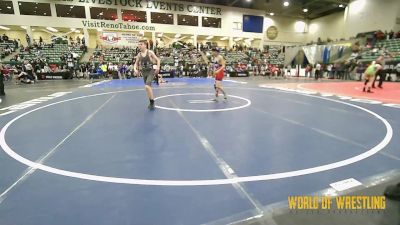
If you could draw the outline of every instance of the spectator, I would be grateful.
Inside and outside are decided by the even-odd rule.
[[[321,69],[321,65],[318,61],[315,68],[315,72],[314,76],[315,80],[317,80],[322,77]]]
[[[0,64],[0,96],[4,96],[5,95],[4,86],[4,76],[3,72],[5,69],[1,63]]]
[[[35,77],[32,65],[26,60],[25,60],[21,70],[21,72],[17,77],[17,84],[21,83],[19,82],[26,83],[32,83],[32,85],[35,81],[36,80]]]
[[[334,78],[333,74],[333,70],[331,69],[333,69],[333,65],[331,64],[330,63],[327,67],[327,71],[328,75],[327,73],[329,79],[333,79]]]
[[[3,34],[2,38],[4,42],[8,42],[9,41],[9,37],[5,34]]]
[[[29,35],[27,34],[26,33],[26,37],[27,45],[30,46],[31,44],[31,39]]]
[[[395,31],[391,30],[388,35],[389,37],[389,39],[393,39],[394,37],[394,32]]]

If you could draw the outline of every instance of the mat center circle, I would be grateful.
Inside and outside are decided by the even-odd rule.
[[[247,107],[251,105],[251,100],[239,96],[231,95],[227,95],[227,100],[224,100],[221,95],[217,101],[213,98],[216,96],[212,93],[179,93],[177,94],[173,94],[160,96],[154,99],[157,100],[156,108],[167,110],[175,111],[196,112],[215,112],[228,111],[240,109]],[[177,103],[171,101],[178,96],[179,98]],[[163,101],[169,99],[169,106],[166,106],[166,102],[167,101]],[[184,105],[181,108],[182,103]]]

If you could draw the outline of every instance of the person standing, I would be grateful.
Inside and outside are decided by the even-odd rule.
[[[332,68],[333,70],[333,65],[331,64],[330,63],[327,67],[328,78],[331,79],[335,78],[334,77],[333,75],[333,71]]]
[[[383,67],[378,63],[375,62],[375,61],[369,66],[368,66],[364,73],[364,78],[365,80],[364,85],[363,92],[372,93],[371,88],[375,80],[375,77],[377,73]]]
[[[217,48],[213,48],[212,51],[212,55],[213,57],[212,62],[214,67],[215,85],[214,83],[215,95],[215,101],[217,101],[219,92],[221,92],[224,96],[225,101],[227,99],[227,95],[224,90],[222,86],[222,81],[224,77],[225,68],[226,64],[224,58],[219,54],[219,50]]]
[[[383,88],[383,83],[386,79],[387,73],[386,61],[385,56],[394,57],[394,55],[390,54],[387,50],[386,52],[385,48],[380,52],[381,54],[375,61],[376,63],[381,65],[381,68],[378,70],[376,75],[372,84],[372,88],[375,88],[375,82],[377,79],[377,75],[379,75],[379,79],[378,88]]]
[[[0,96],[5,96],[4,85],[4,77],[3,70],[5,69],[1,63],[0,64]]]
[[[155,53],[147,48],[148,46],[147,40],[140,40],[138,46],[140,51],[139,52],[136,59],[134,69],[136,76],[139,72],[142,74],[145,86],[145,88],[147,95],[149,99],[149,103],[148,107],[151,111],[155,109],[155,105],[154,96],[152,89],[151,84],[154,79],[155,76],[159,74],[160,68],[160,60],[155,54]],[[156,66],[154,69],[153,65],[155,61]]]
[[[315,69],[315,73],[314,77],[315,75],[315,80],[319,80],[317,79],[321,78],[321,64],[317,62]]]

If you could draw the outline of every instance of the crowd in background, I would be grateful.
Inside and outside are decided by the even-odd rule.
[[[106,77],[112,79],[128,79],[135,76],[133,66],[138,49],[129,47],[109,47],[97,46],[87,62],[79,62],[80,56],[74,53],[74,49],[80,48],[83,52],[87,51],[84,38],[76,37],[67,39],[68,50],[60,53],[58,63],[50,63],[41,50],[52,48],[60,40],[55,37],[51,43],[45,43],[41,37],[37,40],[31,40],[27,34],[27,46],[23,46],[19,40],[11,40],[4,34],[0,39],[0,43],[7,43],[7,52],[11,53],[19,49],[19,53],[10,60],[16,64],[3,65],[4,74],[9,78],[8,74],[14,74],[18,83],[35,83],[38,78],[37,74],[48,73],[69,73],[68,78],[99,78]],[[284,52],[278,47],[269,46],[262,50],[238,44],[230,48],[220,48],[220,52],[227,60],[226,73],[247,73],[247,75],[264,76],[271,78],[299,76],[300,68],[293,65],[283,66]],[[210,76],[212,72],[212,66],[210,62],[210,49],[216,46],[211,43],[200,43],[197,48],[182,43],[179,48],[155,48],[154,50],[161,59],[161,72],[176,76],[205,77]],[[347,61],[325,64],[319,62],[313,65],[309,64],[304,66],[305,76],[317,79],[325,77],[331,79],[361,79],[361,75],[367,66],[354,60]],[[384,47],[371,47],[372,51],[379,55],[386,51]],[[398,33],[391,32],[384,34],[384,38],[398,38]],[[357,42],[354,46],[353,52],[361,52]],[[388,65],[385,69],[396,71],[396,67]],[[377,38],[381,38],[381,32],[377,31]],[[35,56],[27,60],[24,56]]]

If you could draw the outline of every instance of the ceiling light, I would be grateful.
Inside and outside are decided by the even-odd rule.
[[[77,29],[73,28],[70,28],[71,31],[75,31]]]
[[[287,1],[286,1],[282,4],[286,7],[289,6],[289,2]]]
[[[58,30],[52,27],[46,27],[47,30],[54,32],[58,32]]]
[[[45,16],[47,13],[44,13]]]
[[[167,15],[170,17],[172,17],[172,14]]]
[[[80,33],[80,30],[75,30],[75,33]]]
[[[243,39],[244,38],[238,38],[234,39],[234,41],[239,41]]]
[[[20,26],[21,28],[26,29],[27,29],[27,26]]]
[[[7,6],[7,9],[11,9],[11,6]]]
[[[194,36],[189,37],[192,39],[193,39],[196,37]]]
[[[176,33],[175,38],[179,38],[181,35],[182,34],[177,34]]]
[[[97,31],[102,32],[103,30],[104,29],[98,28]]]
[[[246,0],[246,2],[251,2],[253,0]]]
[[[161,37],[163,36],[163,33],[160,33],[156,36]]]
[[[74,7],[75,6],[70,6],[70,9],[73,9]]]
[[[270,12],[272,13],[269,13],[270,16],[274,16],[274,13]]]
[[[208,40],[209,40],[213,38],[213,36],[209,36],[205,39]]]
[[[304,8],[303,11],[304,13],[308,12],[308,9]]]
[[[342,4],[339,5],[340,8],[344,8],[344,5]]]
[[[0,25],[0,29],[6,30],[10,30],[10,28],[3,26]]]
[[[223,37],[219,40],[223,41],[228,39],[228,37]]]

